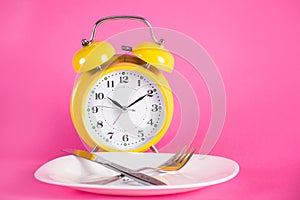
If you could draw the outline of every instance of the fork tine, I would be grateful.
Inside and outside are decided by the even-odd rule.
[[[182,157],[183,155],[184,157],[187,147],[185,146],[178,152],[176,158],[175,156],[173,161],[175,162],[179,162],[177,161],[180,160]]]
[[[161,166],[169,165],[175,162],[176,159],[180,156],[181,156],[182,152],[184,151],[186,147],[184,147],[177,152],[177,153],[170,157],[170,158],[160,165]]]
[[[185,153],[187,154],[179,161],[182,165],[183,164],[187,163],[194,153],[195,153],[196,149],[194,148],[190,148],[187,152],[189,153]]]
[[[164,171],[176,171],[180,169],[187,164],[187,163],[193,155],[196,150],[195,148],[189,148],[188,150],[184,150],[184,151],[181,150],[177,157],[177,160],[169,160],[169,162],[164,165],[161,165],[159,168]]]
[[[186,157],[188,156],[191,149],[190,147],[189,149],[187,149],[177,161],[179,163],[181,163],[185,158]]]
[[[172,157],[176,158],[181,154],[183,153],[181,152],[184,152],[186,148],[186,146],[185,146],[182,148],[173,156]]]
[[[185,150],[186,152],[187,147],[185,146],[177,152],[174,157],[174,161],[177,162],[181,157],[182,159],[182,155],[183,157]]]
[[[174,160],[178,160],[178,158],[182,156],[183,152],[185,152],[186,146],[185,146],[182,148],[175,154],[171,157],[170,158],[169,160],[176,161]]]
[[[179,158],[175,161],[178,163],[182,163],[181,162],[186,159],[186,157],[190,156],[189,155],[194,153],[196,149],[194,148],[190,148],[192,147],[189,148],[182,153],[180,157],[177,157]]]

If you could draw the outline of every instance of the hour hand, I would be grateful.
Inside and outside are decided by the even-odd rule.
[[[118,107],[123,110],[124,109],[122,105],[121,105],[116,101],[108,97],[107,97],[111,102],[112,100],[112,103]]]

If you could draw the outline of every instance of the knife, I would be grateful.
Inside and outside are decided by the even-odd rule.
[[[63,149],[62,151],[66,153],[74,155],[100,164],[125,176],[145,185],[167,185],[167,184],[157,179],[143,173],[138,172],[120,165],[113,162],[107,160],[97,155],[84,150],[68,149]]]

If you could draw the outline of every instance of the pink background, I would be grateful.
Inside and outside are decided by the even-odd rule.
[[[299,199],[300,169],[299,126],[300,100],[300,62],[299,58],[300,48],[300,4],[297,0],[279,1],[168,1],[70,1],[16,1],[10,0],[0,2],[1,67],[2,71],[0,80],[1,90],[1,162],[0,199],[122,199],[118,197],[96,195],[41,183],[34,179],[33,174],[36,169],[47,161],[62,155],[60,149],[68,146],[83,147],[73,127],[69,113],[69,102],[75,74],[71,65],[72,56],[80,46],[80,40],[90,36],[91,28],[95,21],[103,17],[113,15],[139,15],[149,19],[154,26],[177,30],[191,36],[207,50],[216,63],[223,78],[227,95],[227,113],[225,125],[220,139],[211,154],[227,157],[235,160],[242,166],[238,176],[229,182],[189,193],[158,197],[148,197],[151,199]],[[133,22],[124,26],[104,25],[101,38],[105,38],[120,31],[141,26],[139,23]]]

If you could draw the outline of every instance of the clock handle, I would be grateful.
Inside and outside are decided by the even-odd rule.
[[[143,22],[149,27],[151,36],[153,41],[157,44],[162,45],[163,45],[164,40],[162,39],[158,40],[155,35],[152,27],[149,21],[148,21],[144,18],[137,16],[109,16],[111,17],[106,17],[101,19],[96,22],[93,28],[92,33],[92,34],[89,41],[86,39],[84,39],[81,41],[83,46],[86,46],[92,43],[94,40],[95,35],[97,27],[102,23],[106,21],[113,20],[127,19],[132,20],[138,20]]]

